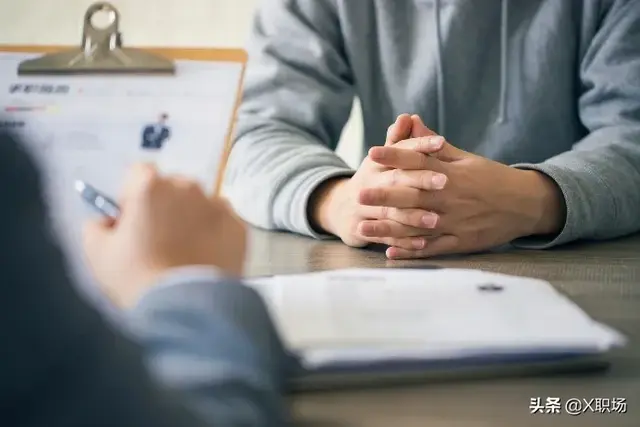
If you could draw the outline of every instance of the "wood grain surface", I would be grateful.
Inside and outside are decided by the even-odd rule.
[[[388,261],[380,249],[353,249],[335,241],[319,241],[290,234],[252,230],[250,255],[247,270],[249,276],[295,273],[351,267],[439,266],[483,269],[489,271],[534,277],[547,280],[568,295],[593,317],[618,329],[631,339],[628,347],[611,355],[611,366],[608,371],[586,374],[570,374],[530,378],[514,378],[432,383],[417,385],[304,394],[293,398],[293,411],[301,426],[432,427],[498,427],[577,426],[640,427],[640,267],[640,235],[608,242],[580,243],[544,251],[506,249],[484,254],[417,261]],[[530,414],[530,400],[537,397],[544,399],[548,397],[587,399],[625,398],[626,413],[595,413],[591,409],[576,417],[563,414]]]

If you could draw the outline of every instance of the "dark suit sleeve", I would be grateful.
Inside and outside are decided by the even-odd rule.
[[[225,278],[212,268],[192,266],[172,270],[150,291],[130,313],[131,325],[143,347],[154,370],[165,385],[186,397],[189,404],[207,419],[216,420],[216,425],[233,426],[283,426],[289,422],[281,393],[286,392],[287,378],[295,374],[300,367],[297,359],[286,351],[262,299],[256,291],[233,279]]]
[[[182,406],[179,399],[153,382],[144,367],[139,350],[130,342],[107,327],[99,315],[83,302],[70,284],[62,255],[51,234],[45,214],[38,175],[30,159],[11,136],[0,133],[0,192],[2,204],[0,212],[0,269],[2,276],[0,295],[0,334],[2,338],[0,372],[0,426],[42,427],[161,426],[199,427],[217,423],[206,424]]]

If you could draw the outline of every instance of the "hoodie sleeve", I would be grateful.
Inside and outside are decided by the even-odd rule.
[[[575,144],[572,150],[556,156],[540,164],[518,164],[513,167],[540,171],[555,180],[565,198],[566,206],[566,221],[561,233],[548,239],[528,238],[514,242],[516,246],[542,249],[580,239],[610,239],[640,230],[640,8],[636,1],[620,0],[614,2],[595,35],[580,64],[580,80],[582,91],[579,100],[580,117],[589,134]]]
[[[268,0],[262,2],[254,22],[243,99],[236,128],[236,140],[227,165],[224,191],[241,217],[256,226],[268,229],[281,229],[321,238],[310,226],[307,215],[307,203],[310,195],[321,183],[332,177],[353,175],[353,171],[334,152],[343,128],[349,117],[354,97],[352,76],[342,48],[343,44],[336,10],[333,1],[302,0]]]

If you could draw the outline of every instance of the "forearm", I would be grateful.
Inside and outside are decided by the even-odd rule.
[[[228,162],[224,190],[234,207],[245,220],[259,227],[270,229],[282,229],[319,237],[309,223],[307,212],[309,198],[317,186],[331,177],[351,174],[350,169],[334,152],[352,108],[354,97],[354,84],[350,66],[344,55],[342,32],[335,3],[330,1],[300,0],[285,2],[278,0],[265,0],[258,9],[252,30],[248,50],[250,59],[246,72],[243,97],[239,111],[236,129],[236,140]]]
[[[284,348],[261,299],[253,290],[235,281],[223,280],[206,272],[177,271],[164,279],[164,283],[147,294],[131,313],[132,328],[145,349],[153,370],[166,386],[179,392],[191,405],[208,419],[221,425],[281,425],[288,420],[283,396],[288,378],[297,368],[296,362]]]
[[[636,41],[640,25],[640,11],[635,2],[616,0],[603,7],[598,24],[579,58],[578,68],[580,77],[578,107],[581,123],[589,133],[574,145],[573,149],[536,165],[529,164],[515,165],[521,168],[541,171],[552,178],[561,190],[566,207],[566,219],[560,233],[548,239],[527,239],[516,243],[522,246],[543,248],[579,239],[604,239],[617,237],[637,231],[640,227],[640,90],[638,83],[640,50]]]
[[[315,190],[323,183],[332,178],[352,175],[353,171],[330,149],[317,140],[290,130],[278,129],[277,124],[267,128],[262,128],[248,133],[237,141],[229,159],[225,181],[224,192],[242,218],[252,224],[262,228],[288,230],[319,238],[321,233],[312,226],[308,214],[310,199]]]
[[[540,164],[521,164],[513,166],[523,169],[537,170],[549,176],[556,183],[562,194],[566,212],[564,223],[555,235],[548,238],[542,236],[525,239],[514,243],[522,247],[543,248],[553,246],[579,239],[608,239],[631,233],[640,229],[640,157],[640,126],[616,127],[599,129],[586,137],[574,150],[563,153]]]

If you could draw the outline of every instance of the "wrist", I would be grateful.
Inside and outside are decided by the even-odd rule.
[[[127,280],[120,280],[112,284],[106,283],[105,292],[108,297],[115,305],[125,309],[135,306],[145,293],[146,294],[171,268],[158,269],[146,268],[141,268],[134,272],[130,272],[126,274]]]
[[[350,179],[345,177],[331,178],[317,187],[310,196],[307,213],[311,227],[319,233],[325,233],[337,235],[335,227],[332,220],[333,216],[333,212],[338,199],[337,195]]]
[[[530,197],[530,201],[527,205],[531,215],[531,220],[527,228],[527,234],[522,236],[547,235],[555,235],[560,233],[564,226],[566,219],[566,207],[564,197],[559,187],[552,178],[543,173],[532,170],[521,170],[525,179],[520,191],[524,190]]]

